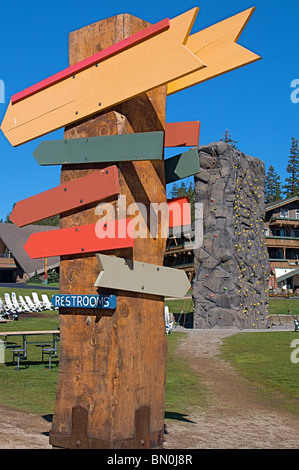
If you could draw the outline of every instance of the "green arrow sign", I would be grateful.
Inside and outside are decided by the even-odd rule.
[[[196,148],[193,148],[183,153],[165,160],[165,172],[166,184],[185,178],[198,173],[200,169],[199,162],[198,152]]]
[[[122,134],[106,136],[61,140],[45,141],[41,143],[33,153],[34,157],[40,165],[84,164],[82,163],[108,162],[129,161],[144,160],[154,160],[161,159],[163,154],[164,138],[164,132],[150,132],[130,134]]]

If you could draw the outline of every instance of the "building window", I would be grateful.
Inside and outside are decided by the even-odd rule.
[[[275,229],[275,235],[281,237],[287,236],[286,235],[286,230],[284,229]]]
[[[281,208],[280,212],[281,218],[288,218],[289,216],[289,210],[284,208]]]
[[[297,209],[296,208],[295,215],[296,219],[299,219],[299,210]]]

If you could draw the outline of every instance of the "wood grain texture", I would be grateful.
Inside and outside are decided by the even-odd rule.
[[[163,297],[130,294],[119,291],[110,294],[117,294],[117,307],[113,315],[94,314],[89,322],[83,311],[67,312],[60,316],[61,336],[61,352],[56,401],[51,433],[53,446],[63,446],[72,441],[71,437],[88,432],[88,440],[83,434],[81,442],[93,440],[98,446],[120,448],[126,442],[136,444],[135,411],[145,406],[150,407],[150,447],[163,446],[166,351],[166,342]],[[65,132],[65,139],[157,130],[164,131],[165,121],[166,85],[127,102],[103,114],[69,127]],[[70,61],[71,65],[147,27],[148,23],[125,13],[88,26],[69,35]],[[121,194],[126,196],[128,205],[134,202],[143,202],[148,209],[151,202],[166,202],[164,165],[162,161],[124,162],[118,164]],[[95,289],[94,284],[99,272],[95,255],[84,255],[79,257],[62,257],[60,268],[60,289],[61,293],[102,294],[101,289]],[[136,239],[133,249],[112,251],[114,255],[162,265],[166,240],[159,236],[151,239]],[[61,228],[88,223],[95,223],[99,218],[95,213],[96,205],[91,205],[84,210],[75,211],[61,218]],[[83,176],[101,168],[101,164],[92,164],[80,168],[68,166],[62,168],[61,184]],[[72,428],[72,410],[79,406],[88,411],[87,431]]]

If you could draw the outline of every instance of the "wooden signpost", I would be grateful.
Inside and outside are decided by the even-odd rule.
[[[124,14],[95,23],[69,34],[69,67],[47,79],[13,96],[0,128],[14,147],[65,126],[64,141],[43,142],[33,154],[41,165],[62,164],[60,186],[17,203],[10,219],[21,227],[55,214],[60,214],[60,229],[32,235],[24,246],[29,256],[41,258],[60,255],[60,294],[53,297],[52,304],[59,307],[61,339],[58,384],[50,440],[53,447],[66,448],[130,449],[159,448],[163,447],[166,367],[166,343],[164,305],[164,295],[184,296],[190,287],[185,272],[163,267],[165,244],[163,217],[156,216],[157,232],[152,237],[150,216],[152,207],[167,204],[166,184],[199,172],[198,151],[194,148],[164,161],[163,147],[198,146],[200,122],[165,124],[167,95],[260,58],[235,43],[254,9],[249,10],[196,34],[189,35],[199,8],[195,8],[175,18],[151,25],[136,17]],[[170,227],[189,225],[191,221],[189,201],[185,197],[168,201]],[[146,233],[142,238],[129,230],[133,219],[126,216],[131,205],[142,205],[147,210],[142,215]],[[106,213],[106,221],[99,219],[96,209],[99,203],[109,203],[114,210]],[[121,196],[125,197],[125,211],[120,202]]]

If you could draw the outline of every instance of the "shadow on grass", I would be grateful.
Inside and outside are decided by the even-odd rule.
[[[169,412],[165,411],[165,419],[169,419],[181,421],[190,423],[195,424],[195,422],[185,417],[188,416],[188,415],[175,412]]]
[[[37,366],[41,369],[49,370],[49,364],[48,362],[34,361],[29,361],[25,359],[20,358],[19,366],[19,370],[24,370],[30,368],[30,366]],[[52,358],[51,365],[51,371],[53,367],[53,371],[54,370],[58,368],[59,364],[59,360],[53,359]],[[16,369],[17,365],[17,363],[13,363],[11,360],[10,362],[6,362],[5,365],[7,367],[11,367],[15,369]]]

